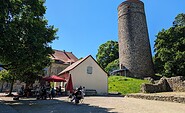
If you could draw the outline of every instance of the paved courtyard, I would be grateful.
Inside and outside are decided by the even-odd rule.
[[[11,97],[0,97],[0,113],[106,113],[110,112],[115,113],[185,113],[185,104],[169,102],[157,101],[148,100],[131,98],[125,97],[108,97],[96,96],[92,96],[90,97],[86,97],[82,104],[76,105],[68,101],[67,97],[64,97],[56,98],[52,100],[37,100],[34,98],[27,98],[21,99],[18,101],[13,101]],[[2,103],[4,100],[4,104]],[[6,106],[9,105],[11,106]]]

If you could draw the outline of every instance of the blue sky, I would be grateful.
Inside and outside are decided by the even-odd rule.
[[[66,51],[71,52],[79,58],[82,57],[86,57],[87,55],[91,55],[95,58],[98,51],[99,46],[104,43],[110,40],[118,41],[118,26],[117,9],[118,5],[122,3],[125,0],[46,0],[45,7],[46,5],[47,9],[45,16],[48,21],[48,25],[54,25],[54,27],[59,29],[56,35],[60,38],[54,41],[51,45],[53,49],[62,50]],[[172,26],[172,23],[177,14],[181,13],[185,13],[185,0],[142,0],[145,5],[145,10],[147,21],[149,35],[151,48],[152,49],[152,53],[154,56],[154,42],[156,38],[157,33],[163,29],[167,29]]]

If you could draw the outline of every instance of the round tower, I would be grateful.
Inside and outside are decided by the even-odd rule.
[[[142,1],[138,0],[127,0],[119,5],[118,8],[118,22],[119,50],[119,56],[120,66],[121,70],[124,66],[128,70],[127,75],[138,78],[150,77],[154,76],[154,71],[152,59],[150,43],[149,44],[149,39],[147,26],[145,13],[144,8],[144,4]]]

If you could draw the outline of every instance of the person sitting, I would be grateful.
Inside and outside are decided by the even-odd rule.
[[[19,96],[24,96],[24,86],[20,86],[22,87],[18,90],[18,96],[21,97]]]
[[[54,88],[51,88],[51,98],[52,100],[55,95],[55,91]]]
[[[56,95],[59,96],[59,87],[56,87]]]
[[[46,88],[43,86],[41,89],[41,98],[43,99],[47,99],[47,95]]]
[[[70,94],[68,98],[72,99],[71,100],[72,103],[75,98],[75,94],[77,91],[78,90],[73,90],[71,94]]]
[[[82,90],[82,86],[81,85],[78,89],[78,90]]]
[[[80,100],[82,99],[82,93],[80,89],[79,91],[79,87],[78,89],[74,91],[71,95],[71,102],[73,102],[73,100],[77,100],[75,99]],[[69,98],[70,98],[70,97],[69,96]]]
[[[81,98],[82,100],[82,91],[81,90],[77,90],[75,94],[76,99],[80,100]]]
[[[24,95],[24,86],[22,86],[20,91],[20,95]]]
[[[35,91],[36,95],[35,93],[36,97],[37,100],[40,99],[41,95],[41,89],[38,85]]]

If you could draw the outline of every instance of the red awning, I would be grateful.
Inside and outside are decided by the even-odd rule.
[[[53,75],[51,76],[42,78],[46,81],[51,82],[66,82],[66,80],[65,79],[55,75]]]

